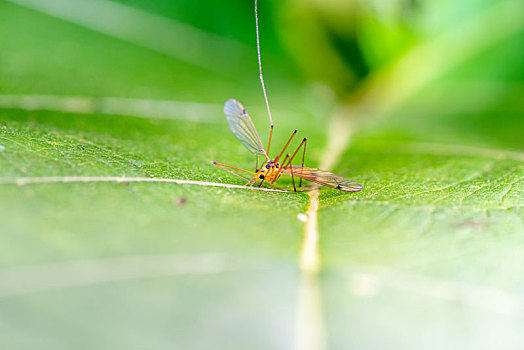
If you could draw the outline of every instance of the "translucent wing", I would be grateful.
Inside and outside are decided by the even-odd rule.
[[[297,166],[292,166],[293,175],[322,185],[327,186],[344,191],[353,192],[357,192],[362,190],[363,186],[356,182],[352,181],[340,176],[327,171],[322,170],[317,168],[313,168]],[[288,168],[283,171],[287,174],[291,174],[291,170],[292,169]]]
[[[244,145],[247,149],[253,153],[267,156],[257,131],[250,117],[241,103],[233,99],[226,100],[224,107],[224,111],[230,128],[233,133]]]

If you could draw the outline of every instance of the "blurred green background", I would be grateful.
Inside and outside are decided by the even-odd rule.
[[[307,165],[325,167],[365,185],[362,192],[353,194],[322,188],[318,216],[322,269],[312,284],[303,284],[298,259],[305,224],[296,215],[307,211],[309,196],[305,193],[282,193],[167,183],[108,182],[16,184],[20,178],[53,176],[171,178],[243,185],[243,181],[210,165],[213,160],[252,169],[254,159],[231,134],[221,109],[227,98],[236,98],[247,107],[264,141],[269,127],[258,75],[253,1],[0,0],[0,349],[113,349],[117,348],[248,349],[514,349],[524,347],[524,252],[524,2],[516,0],[417,1],[259,0],[259,19],[264,76],[275,123],[273,152],[277,152],[294,128],[309,139]],[[290,179],[282,179],[279,186],[290,186]]]

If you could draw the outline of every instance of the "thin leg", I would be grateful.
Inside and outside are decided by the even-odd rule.
[[[212,163],[213,165],[222,166],[233,169],[241,171],[255,175],[257,173],[243,169],[229,165],[228,165],[221,163],[213,161]]]
[[[289,159],[290,155],[288,154],[287,154],[279,168],[277,175],[276,174],[275,179],[278,179],[280,176],[284,168],[283,164]]]
[[[273,122],[270,109],[267,95],[263,78],[262,67],[261,57],[260,50],[260,43],[258,25],[257,0],[255,0],[255,13],[256,29],[257,49],[259,68],[259,73],[261,84],[263,90],[264,96],[271,125],[273,125]]]
[[[288,141],[281,152],[275,159],[276,162],[281,158],[289,144],[297,132],[299,130],[295,129]]]
[[[306,137],[306,142],[304,143],[304,147],[302,163],[302,168],[304,167],[304,163],[306,151],[307,142],[307,138]],[[299,183],[299,187],[302,187],[302,178],[300,178]]]
[[[291,162],[298,152],[303,145],[304,145],[304,149],[307,142],[307,138],[304,138],[294,153],[293,156],[291,156],[287,164],[287,165],[283,162],[282,165],[283,167],[289,165],[291,164]]]
[[[297,192],[294,179],[293,170],[292,166],[290,166],[292,180],[295,193],[296,192]]]
[[[216,162],[211,163],[230,173],[234,175],[243,179],[251,182],[252,181],[226,168],[230,168],[234,169],[239,170],[250,173],[255,174],[255,173],[242,169],[231,166],[224,164]]]
[[[281,168],[281,172],[286,166],[290,168],[293,184],[296,193],[295,181],[294,183],[293,167],[291,163],[293,159],[296,155],[302,146],[304,145],[304,153],[303,157],[304,158],[306,146],[307,142],[307,138],[304,138],[294,153],[293,156],[289,157],[289,156],[289,153],[286,157],[286,158],[282,164]],[[300,177],[300,182],[299,187],[301,187],[301,181],[302,179]],[[303,158],[302,164],[304,164],[304,160]],[[286,159],[287,161],[289,159],[286,165]]]
[[[263,182],[264,182],[264,178],[260,183],[258,187],[260,188],[261,187]]]
[[[269,139],[268,143],[267,150],[266,154],[269,155],[269,152],[272,138],[273,128],[273,124],[271,124],[270,128]]]

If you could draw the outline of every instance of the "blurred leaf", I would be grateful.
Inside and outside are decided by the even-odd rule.
[[[138,343],[193,345],[195,335],[205,332],[210,343],[227,344],[232,329],[242,329],[246,339],[238,339],[234,347],[242,348],[264,328],[270,335],[286,330],[287,336],[257,338],[261,348],[289,344],[293,326],[297,278],[294,263],[301,236],[297,214],[305,211],[305,195],[257,192],[162,184],[61,183],[56,184],[2,185],[4,197],[0,205],[4,246],[0,255],[3,268],[4,317],[10,326],[0,331],[8,346],[22,348],[35,344],[11,331],[21,329],[38,336],[40,347],[77,346],[82,338],[107,332],[142,330]],[[389,340],[393,347],[421,341],[434,332],[435,323],[425,319],[425,313],[406,314],[397,308],[426,310],[435,303],[451,312],[439,319],[450,326],[480,311],[500,316],[477,320],[478,329],[494,327],[499,322],[514,322],[496,337],[516,337],[522,326],[516,319],[524,310],[519,308],[508,310],[504,300],[518,304],[523,265],[519,261],[523,229],[524,156],[517,154],[470,154],[460,148],[412,147],[407,144],[379,144],[375,140],[354,148],[335,171],[364,183],[364,192],[352,195],[329,189],[323,190],[319,215],[327,330],[334,348],[341,347],[349,341],[337,324],[358,325],[363,337],[348,339],[361,348],[375,344],[375,328],[352,318],[353,304],[365,300],[372,303],[360,310],[371,323],[375,316],[394,321],[399,330],[416,330],[414,337],[402,332]],[[77,116],[37,112],[30,113],[4,110],[1,118],[5,120],[0,139],[6,150],[0,153],[2,176],[147,176],[185,178],[240,183],[235,178],[212,168],[207,159],[231,159],[234,164],[245,162],[230,150],[240,145],[232,138],[214,138],[227,125],[204,125],[174,121],[146,120],[124,117]],[[482,331],[472,331],[443,341],[445,345],[464,344],[463,348],[474,348],[469,340],[489,337]],[[99,336],[93,346],[111,347],[122,339]],[[401,305],[395,301],[399,293],[410,301]],[[161,269],[157,260],[174,266],[166,271]],[[208,268],[207,254],[219,254]],[[181,262],[194,268],[179,272]],[[71,309],[79,322],[69,323]],[[101,312],[111,323],[98,322]],[[184,314],[192,323],[177,321]],[[88,260],[78,268],[73,261]],[[281,303],[275,313],[273,298]],[[492,300],[488,292],[503,295]],[[389,301],[389,308],[378,310],[382,304]],[[53,326],[46,325],[45,319],[54,319]],[[386,326],[377,320],[372,323],[381,328]],[[179,134],[191,132],[192,140]],[[242,323],[249,316],[251,328]],[[211,344],[201,339],[200,348]],[[496,257],[508,256],[504,264]],[[26,305],[38,306],[38,313]]]
[[[196,333],[205,332],[213,341],[230,339],[240,328],[245,328],[244,340],[237,338],[239,346],[246,346],[256,337],[261,348],[271,347],[288,339],[260,337],[259,330],[264,329],[273,334],[282,329],[293,330],[291,311],[296,277],[295,256],[300,240],[301,223],[294,217],[305,209],[305,195],[266,193],[244,190],[170,184],[86,182],[81,184],[65,183],[25,185],[3,184],[0,211],[2,246],[0,250],[0,300],[3,322],[0,331],[3,346],[11,348],[33,347],[37,336],[40,348],[79,347],[89,339],[89,334],[100,334],[90,343],[95,347],[130,346],[165,346],[170,343],[185,347],[194,346]],[[242,163],[246,157],[235,155],[241,149],[234,138],[216,137],[225,126],[120,117],[82,116],[42,112],[29,113],[2,109],[0,141],[5,148],[0,154],[1,179],[37,176],[120,176],[185,178],[238,183],[234,177],[215,169],[209,162],[213,159]],[[263,316],[265,305],[274,305],[274,285],[280,285],[281,311]],[[141,335],[124,341],[117,334],[125,328],[132,333],[139,330]],[[242,320],[258,314],[248,328]],[[200,347],[209,347],[209,342],[202,338]],[[240,309],[241,304],[254,306]]]
[[[520,333],[524,304],[522,297],[524,265],[521,252],[524,244],[524,153],[487,152],[480,149],[448,145],[375,142],[358,142],[338,166],[338,173],[350,172],[365,185],[365,190],[350,199],[345,196],[324,192],[319,217],[323,256],[327,328],[330,332],[330,343],[334,349],[352,345],[359,348],[426,348],[431,349],[454,348],[469,349],[499,347],[509,349],[522,346],[523,339]],[[354,336],[347,336],[347,327],[352,328]]]

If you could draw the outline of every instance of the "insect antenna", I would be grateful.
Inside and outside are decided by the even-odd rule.
[[[268,144],[266,153],[269,154],[269,150],[270,148],[273,130],[273,126],[274,126],[267,95],[266,91],[263,77],[262,68],[260,48],[259,30],[258,17],[258,13],[257,6],[258,0],[255,0],[255,11],[256,31],[257,47],[257,51],[259,67],[259,75],[264,96],[270,122],[270,130]]]

